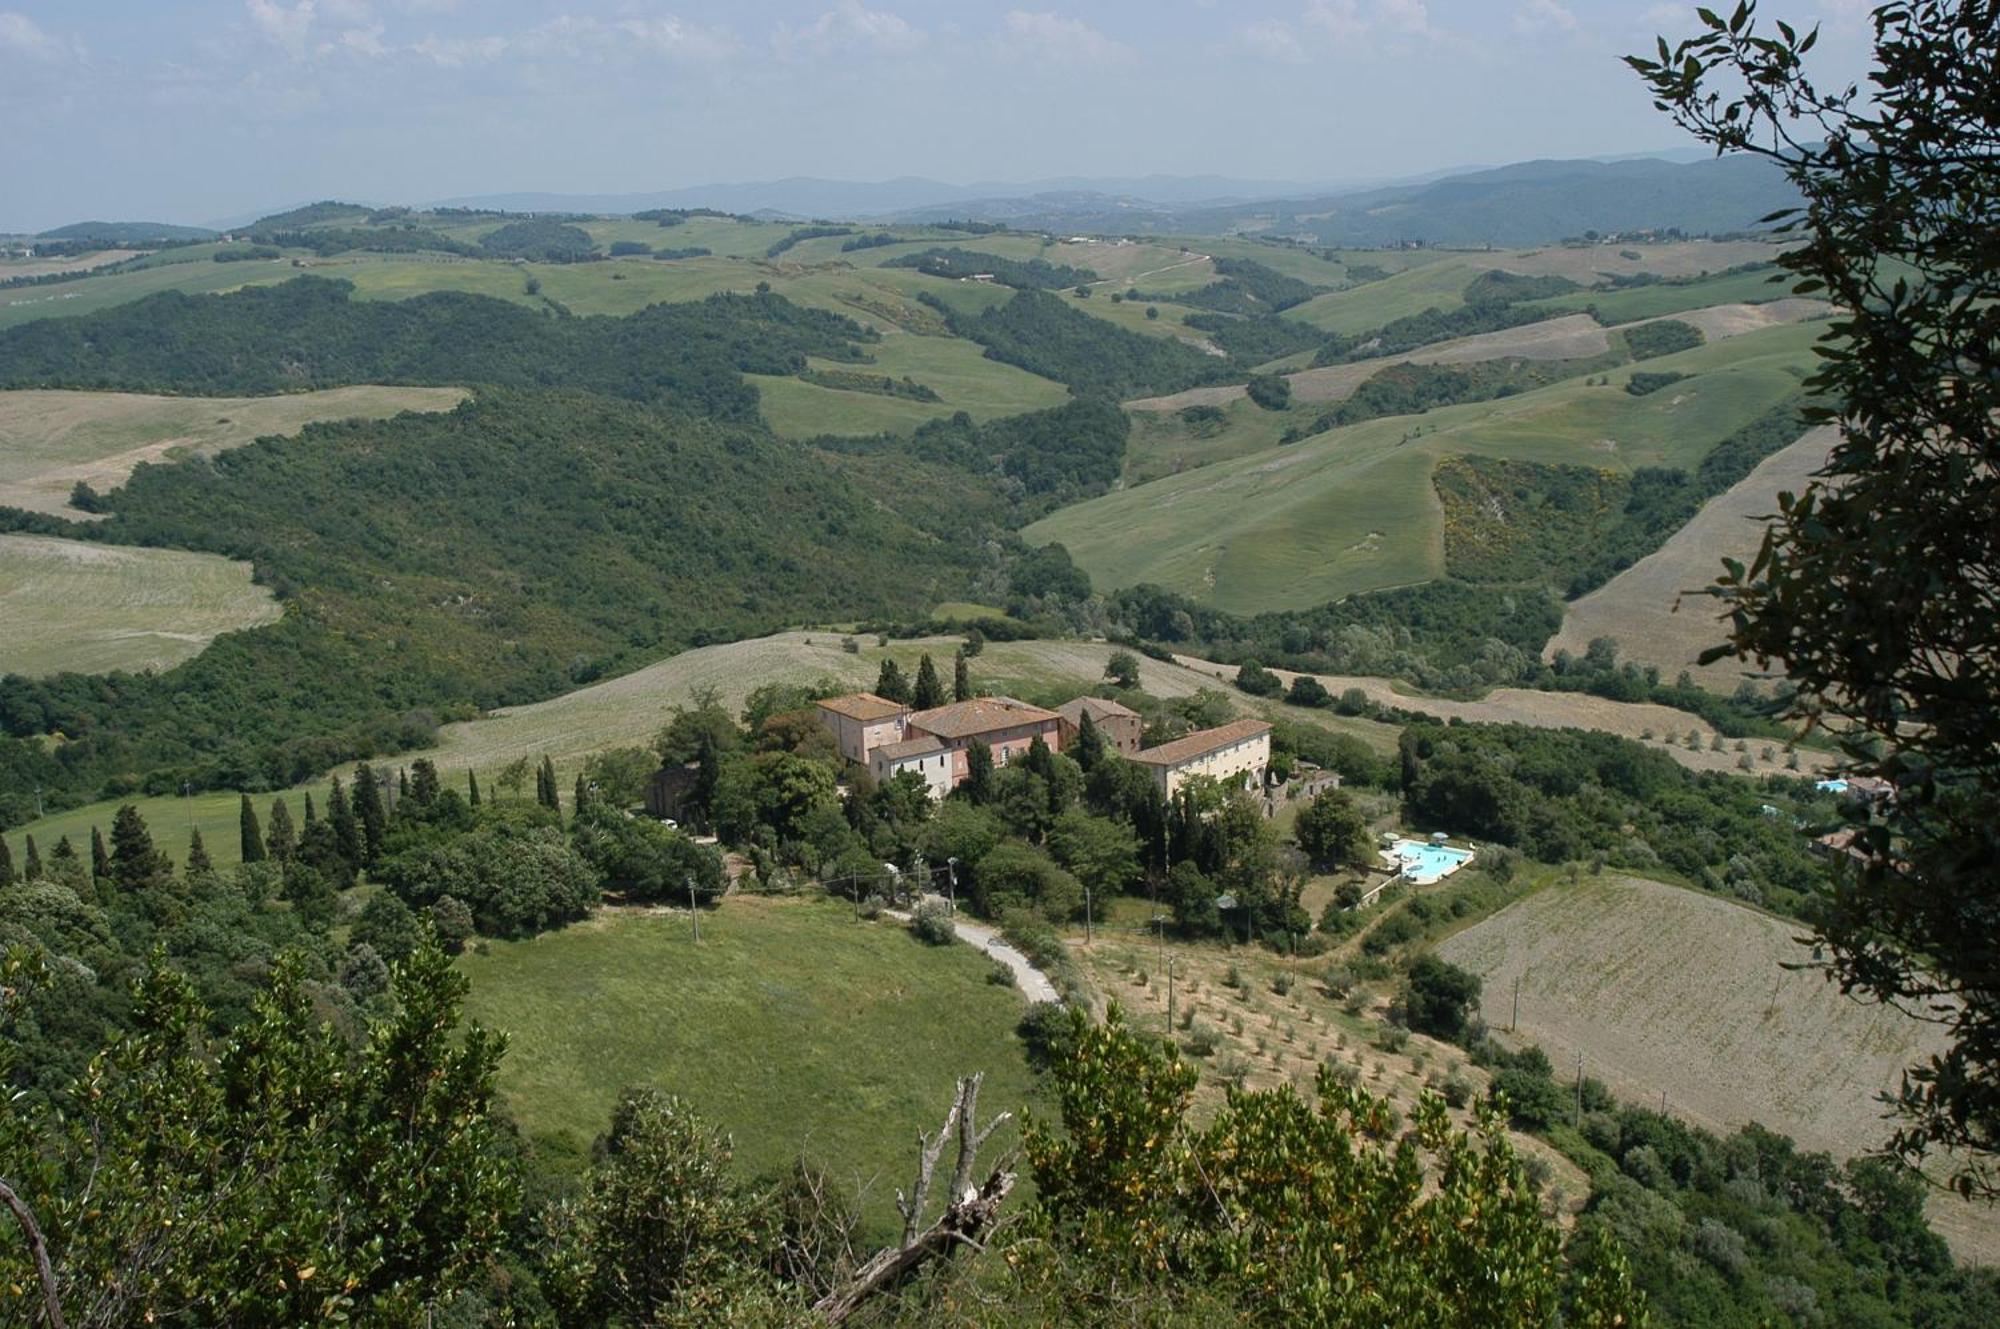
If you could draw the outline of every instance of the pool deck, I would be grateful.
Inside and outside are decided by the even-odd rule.
[[[1476,859],[1476,850],[1447,845],[1439,845],[1405,836],[1380,852],[1379,856],[1396,875],[1416,886],[1433,885]],[[1449,859],[1441,864],[1435,859]],[[1405,850],[1416,851],[1406,856]]]

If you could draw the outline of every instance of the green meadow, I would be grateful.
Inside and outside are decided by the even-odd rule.
[[[1061,542],[1101,588],[1153,582],[1236,613],[1301,608],[1354,593],[1428,580],[1443,573],[1443,524],[1429,478],[1438,458],[1468,454],[1629,470],[1648,465],[1690,467],[1724,437],[1794,392],[1811,363],[1810,348],[1822,329],[1806,324],[1775,328],[1645,363],[1646,370],[1677,370],[1695,377],[1669,390],[1638,398],[1622,391],[1631,369],[1613,371],[1603,386],[1576,379],[1515,397],[1366,422],[1126,489],[1059,511],[1023,532],[1032,543]]]

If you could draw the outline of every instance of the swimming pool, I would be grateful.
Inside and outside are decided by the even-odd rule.
[[[1416,885],[1430,885],[1456,871],[1475,857],[1473,851],[1402,838],[1383,852],[1382,857],[1394,868],[1399,869],[1407,880]]]

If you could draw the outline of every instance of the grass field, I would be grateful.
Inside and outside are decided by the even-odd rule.
[[[529,941],[493,944],[461,962],[472,983],[467,1016],[510,1037],[499,1079],[504,1102],[532,1139],[576,1157],[605,1129],[618,1096],[627,1087],[650,1086],[679,1095],[733,1136],[744,1175],[777,1174],[801,1153],[824,1167],[842,1190],[861,1193],[872,1238],[889,1236],[895,1190],[915,1173],[914,1135],[937,1129],[958,1076],[983,1071],[982,1115],[1021,1110],[1034,1088],[1013,1029],[1025,1007],[1017,990],[987,982],[992,963],[967,946],[926,947],[893,922],[859,922],[840,904],[736,897],[704,915],[697,947],[684,913],[619,911]],[[1019,1138],[1012,1124],[990,1142],[997,1155]]]
[[[1614,323],[1671,315],[1703,307],[1734,302],[1757,303],[1789,297],[1791,278],[1773,283],[1771,272],[1754,272],[1709,278],[1684,285],[1650,285],[1621,290],[1596,290],[1574,293],[1536,302],[1539,307],[1555,310],[1580,310],[1592,306],[1603,321]]]
[[[72,489],[79,480],[104,493],[122,484],[139,463],[209,455],[270,435],[291,435],[308,423],[327,420],[384,418],[400,412],[449,410],[468,395],[456,388],[362,386],[258,398],[165,397],[140,394],[27,390],[0,393],[0,504],[76,518],[85,516],[67,505]]]
[[[1697,662],[1702,651],[1723,641],[1725,631],[1716,602],[1691,593],[1715,580],[1724,558],[1753,559],[1781,491],[1799,492],[1824,462],[1835,438],[1830,427],[1812,431],[1759,465],[1748,477],[1712,501],[1656,551],[1569,606],[1562,628],[1547,648],[1551,656],[1558,648],[1580,653],[1594,637],[1609,636],[1620,642],[1620,657],[1657,666],[1670,678],[1685,670],[1706,687],[1732,692],[1751,673],[1740,665],[1722,661],[1705,667]]]
[[[825,434],[867,434],[888,431],[907,432],[922,423],[964,410],[980,421],[1060,405],[1070,397],[1064,385],[986,357],[976,344],[956,338],[913,335],[891,327],[880,342],[866,348],[873,361],[866,365],[813,360],[812,367],[912,379],[936,391],[939,401],[925,402],[881,394],[832,389],[791,377],[748,375],[760,391],[762,414],[780,436],[802,438]]]
[[[64,671],[91,673],[165,668],[198,654],[216,635],[276,621],[281,611],[269,592],[252,584],[250,566],[213,555],[161,549],[139,549],[21,534],[0,534],[0,672],[37,676]]]
[[[1483,977],[1483,1016],[1497,1032],[1510,1028],[1515,981],[1520,983],[1519,1038],[1542,1046],[1560,1074],[1572,1074],[1581,1054],[1585,1071],[1631,1102],[1667,1109],[1711,1129],[1726,1131],[1753,1120],[1795,1138],[1801,1146],[1846,1158],[1881,1146],[1892,1130],[1875,1095],[1896,1088],[1904,1065],[1943,1046],[1938,1029],[1886,1007],[1849,1000],[1817,973],[1782,968],[1811,958],[1796,939],[1804,928],[1715,896],[1643,879],[1609,875],[1546,888],[1443,942],[1439,953]],[[1991,1211],[1934,1202],[1932,1216],[1963,1257],[2000,1255],[2000,1227]]]
[[[1629,469],[1650,465],[1691,466],[1717,442],[1794,392],[1810,364],[1816,326],[1781,326],[1646,363],[1648,369],[1675,369],[1695,377],[1669,391],[1636,398],[1621,389],[1631,370],[1613,370],[1602,387],[1579,378],[1497,401],[1442,408],[1417,417],[1381,418],[1114,493],[1060,511],[1026,529],[1032,543],[1061,541],[1101,588],[1156,583],[1236,613],[1303,607],[1362,591],[1433,579],[1443,571],[1442,519],[1429,481],[1436,459],[1467,454]]]

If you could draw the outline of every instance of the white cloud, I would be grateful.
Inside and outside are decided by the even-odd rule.
[[[1558,0],[1525,0],[1514,12],[1512,22],[1517,31],[1528,33],[1547,31],[1573,32],[1579,27],[1577,17]]]
[[[1307,56],[1298,34],[1287,22],[1275,19],[1263,19],[1252,23],[1239,30],[1237,37],[1240,44],[1255,54],[1277,62],[1297,64],[1306,62]]]
[[[1001,51],[1010,57],[1048,64],[1087,65],[1111,65],[1127,63],[1137,58],[1133,50],[1081,20],[1067,17],[1052,11],[1037,12],[1014,10],[1004,16],[1000,40]]]
[[[246,7],[252,24],[269,40],[296,58],[305,54],[315,14],[315,0],[298,0],[297,4],[289,8],[275,0],[246,0]]]
[[[38,25],[27,15],[12,11],[0,11],[0,52],[19,55],[38,62],[54,63],[81,55],[81,49],[73,43],[56,38]]]
[[[726,59],[738,49],[739,43],[734,33],[727,28],[703,26],[668,16],[654,19],[626,19],[614,25],[616,29],[628,35],[651,53],[669,58],[701,62],[712,62]]]
[[[782,54],[805,52],[816,54],[857,50],[893,55],[910,54],[926,45],[928,34],[892,11],[867,9],[859,0],[842,0],[811,23],[795,29],[780,25],[773,42]]]
[[[1301,24],[1310,31],[1343,47],[1356,45],[1377,36],[1418,36],[1437,38],[1443,35],[1432,24],[1423,0],[1343,0],[1310,0],[1301,16]]]
[[[380,58],[390,54],[389,48],[383,43],[384,26],[378,22],[362,27],[353,27],[342,31],[330,46],[353,55],[369,58]]]

